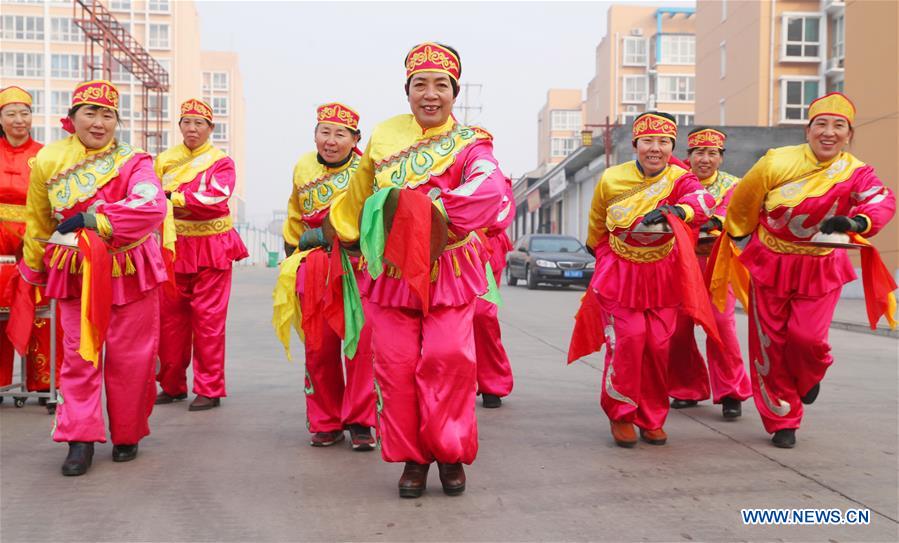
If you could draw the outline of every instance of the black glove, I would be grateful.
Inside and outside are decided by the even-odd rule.
[[[595,257],[595,250],[594,248],[589,246],[585,246],[586,250],[591,256]]]
[[[700,227],[700,232],[708,232],[712,230],[722,230],[723,228],[722,222],[716,217],[710,217],[709,220]]]
[[[682,221],[686,216],[685,210],[677,206],[668,205],[664,205],[651,211],[644,216],[642,223],[648,225],[660,224],[668,221],[665,216],[666,212],[676,214]]]
[[[167,200],[171,200],[172,192],[170,191],[166,191],[165,190],[164,195]]]
[[[861,232],[866,230],[868,226],[868,222],[864,217],[858,216],[852,218],[837,215],[830,218],[822,222],[820,226],[820,231],[825,234],[830,234],[836,232],[841,233],[850,232]]]
[[[66,234],[85,227],[85,213],[79,213],[58,224],[56,231],[62,234]]]
[[[302,234],[299,243],[300,250],[306,250],[326,246],[326,242],[324,236],[322,228],[320,227],[307,230]]]
[[[294,246],[285,241],[284,246],[285,256],[289,257],[290,256],[295,252],[296,248],[296,246]]]
[[[742,236],[735,236],[732,234],[728,233],[728,235],[733,241],[737,242],[741,242],[749,237],[750,233]]]

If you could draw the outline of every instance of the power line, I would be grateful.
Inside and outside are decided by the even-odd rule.
[[[482,84],[472,83],[465,83],[461,85],[463,96],[462,105],[456,105],[455,109],[463,111],[462,112],[464,126],[469,124],[469,112],[482,112],[483,108],[479,105],[470,105],[470,88],[476,88],[479,93],[483,86]]]

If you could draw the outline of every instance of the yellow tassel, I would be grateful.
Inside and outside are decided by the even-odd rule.
[[[125,253],[125,275],[133,275],[136,273],[136,269],[132,260],[130,256],[130,252]]]
[[[83,274],[85,265],[85,261],[86,260],[82,259],[78,267],[78,274]]]
[[[456,277],[461,277],[461,271],[457,256],[454,252],[452,258],[454,273]]]
[[[473,262],[471,256],[469,252],[469,246],[466,246],[463,251],[465,256],[469,263],[469,264],[473,265]]]
[[[364,270],[366,265],[365,258],[364,256],[360,256],[358,260],[357,270],[359,271],[363,271]]]
[[[60,252],[60,248],[59,246],[55,246],[53,252],[51,256],[49,267],[52,268],[56,266],[58,262]]]
[[[121,277],[121,268],[117,258],[113,254],[112,261],[112,277]]]
[[[71,252],[67,249],[60,249],[59,255],[60,256],[57,262],[56,268],[59,270],[63,270],[65,264],[66,258]],[[56,248],[59,249],[59,247]]]
[[[75,254],[71,254],[71,257],[69,267],[69,274],[76,274],[77,272],[77,255]]]
[[[438,262],[435,261],[435,262],[432,267],[430,276],[430,280],[432,283],[437,281],[439,271],[439,267]]]

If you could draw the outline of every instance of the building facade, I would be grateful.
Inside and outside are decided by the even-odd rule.
[[[103,4],[116,19],[169,73],[170,91],[164,94],[161,104],[156,104],[157,97],[151,92],[148,107],[151,125],[155,125],[156,115],[161,115],[163,123],[160,149],[152,139],[148,151],[154,154],[180,142],[177,107],[191,97],[216,97],[219,111],[228,111],[222,117],[227,126],[227,138],[219,128],[213,138],[216,144],[230,153],[237,163],[238,185],[231,212],[240,220],[244,206],[243,139],[232,136],[243,129],[243,96],[237,54],[201,51],[199,18],[194,2],[167,0],[109,0]],[[73,21],[73,2],[69,0],[0,0],[0,87],[16,84],[31,92],[34,98],[32,136],[38,141],[47,142],[67,137],[58,120],[67,113],[74,85],[91,75],[85,71],[85,38],[82,31]],[[141,83],[115,62],[112,68],[112,79],[120,91],[120,122],[117,138],[141,147],[145,145],[142,129],[144,110]],[[226,75],[227,89],[207,89],[203,85],[205,73]],[[88,63],[100,67],[101,59],[95,58]]]
[[[697,3],[696,16],[697,79],[696,100],[696,119],[698,123],[746,126],[773,126],[806,123],[808,103],[827,92],[843,90],[845,78],[846,36],[845,2],[838,0],[702,0]],[[878,3],[858,1],[861,5]]]
[[[694,119],[696,45],[695,40],[695,18],[693,8],[673,8],[626,5],[614,5],[608,9],[606,34],[596,47],[595,62],[595,76],[588,84],[585,110],[588,125],[601,125],[607,121],[628,126],[639,113],[652,109],[660,109],[675,114],[681,127],[691,125]]]
[[[538,115],[538,164],[542,167],[558,163],[577,149],[580,145],[580,132],[583,128],[584,120],[582,91],[578,89],[550,89],[547,93],[547,100]]]

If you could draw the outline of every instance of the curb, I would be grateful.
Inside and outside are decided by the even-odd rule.
[[[833,320],[830,325],[830,329],[837,329],[851,332],[884,337],[895,339],[899,339],[899,329],[895,330],[891,330],[888,328],[879,328],[872,330],[869,325],[856,322],[849,321]],[[737,304],[736,311],[745,315],[745,311]]]

